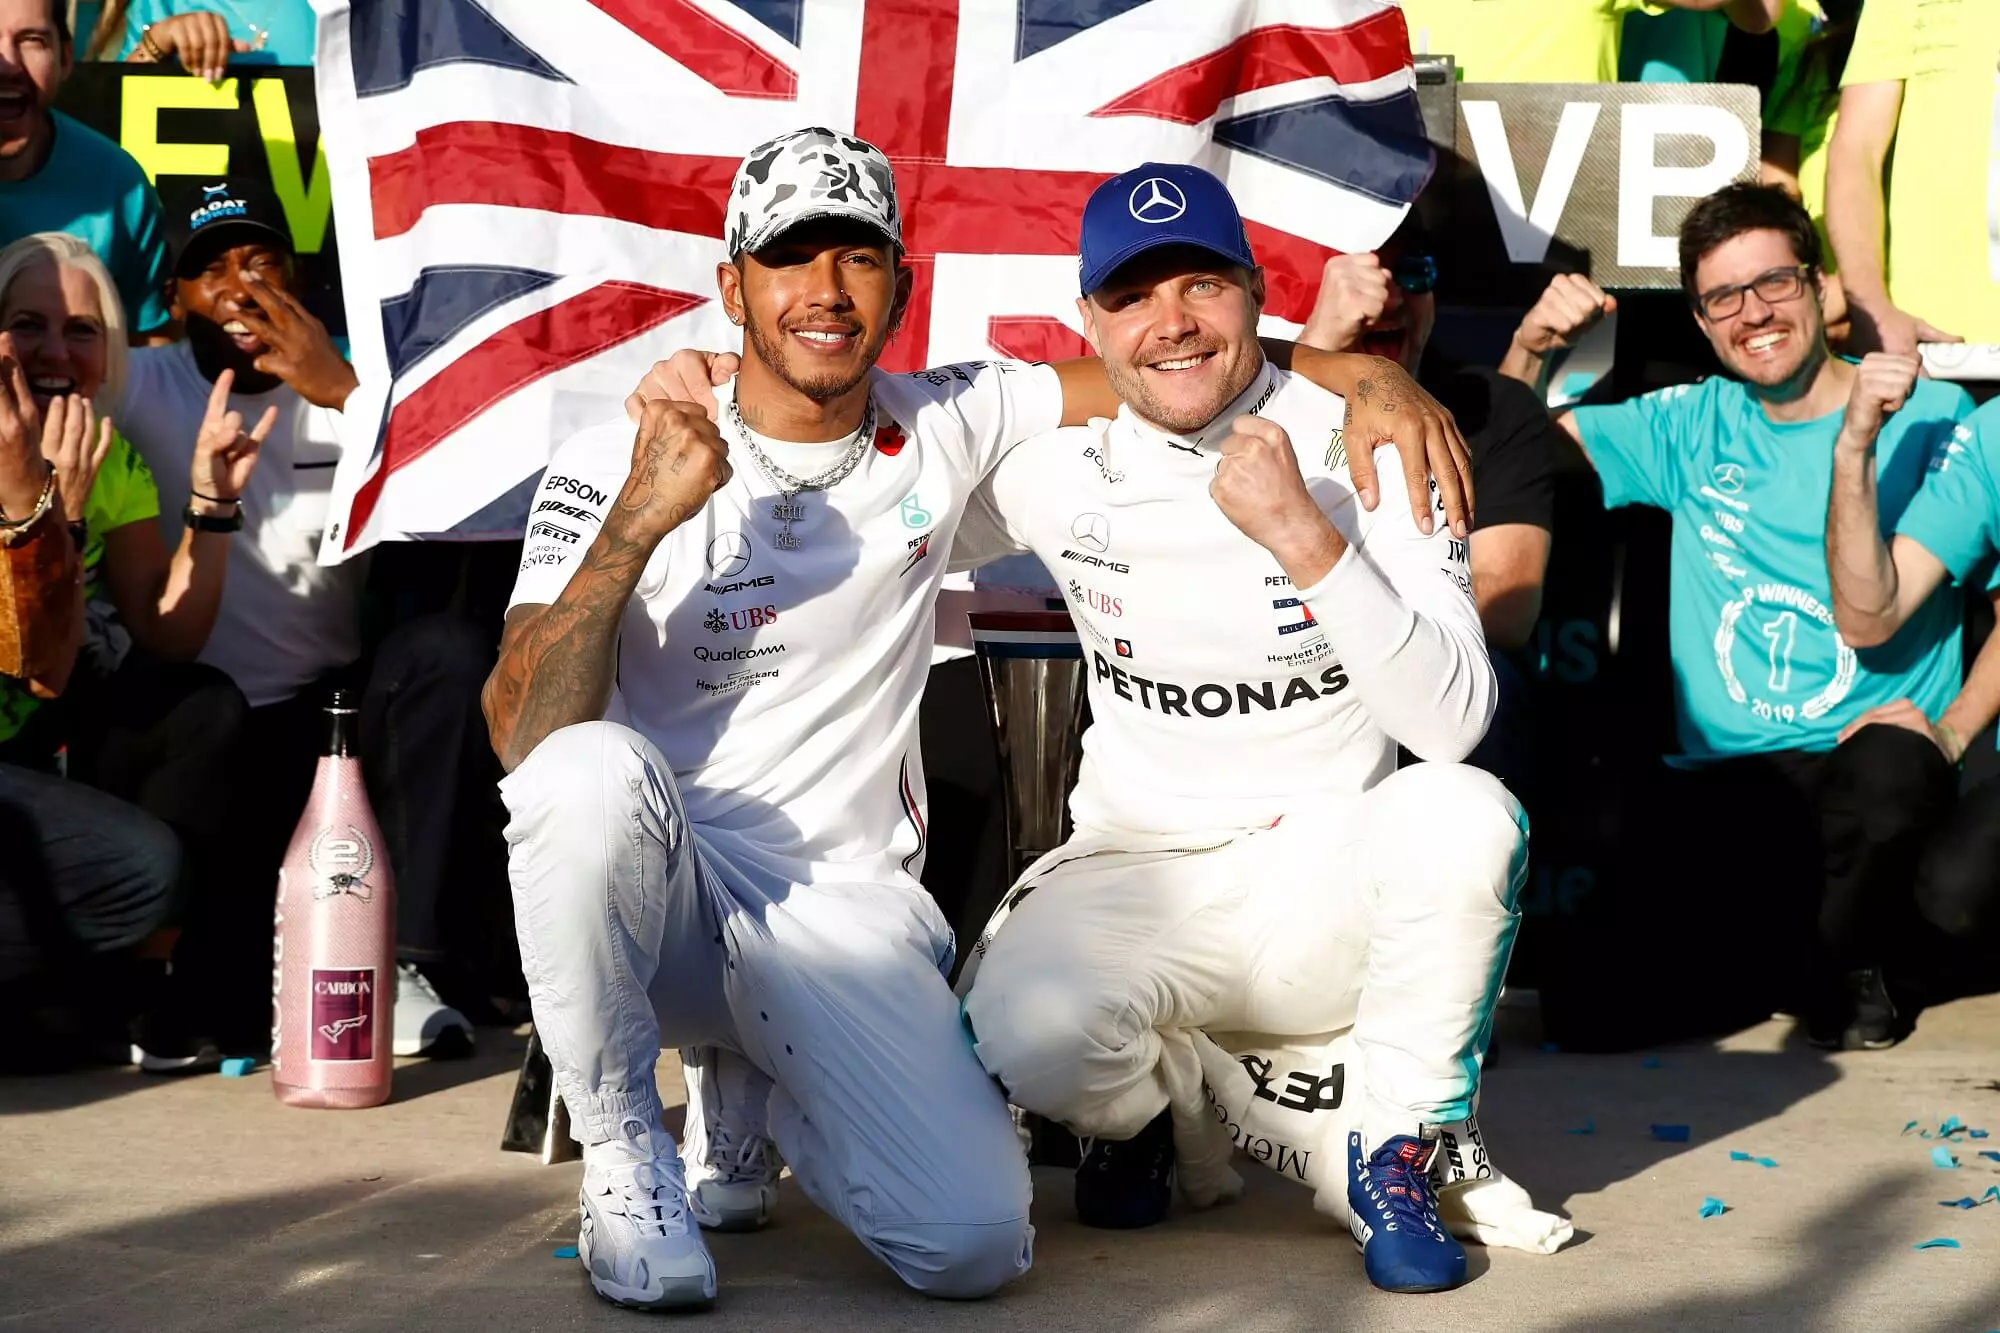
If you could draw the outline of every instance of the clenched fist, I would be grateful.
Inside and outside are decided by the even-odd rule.
[[[693,405],[654,399],[644,404],[636,431],[630,472],[617,500],[618,512],[637,536],[658,540],[705,507],[711,495],[728,483],[733,473],[725,443],[715,423]]]
[[[1514,334],[1514,341],[1528,352],[1538,355],[1573,346],[1606,315],[1616,311],[1616,301],[1588,278],[1578,274],[1557,274]]]
[[[1841,427],[1840,441],[1853,448],[1871,448],[1888,417],[1901,408],[1914,388],[1921,367],[1917,356],[1874,351],[1863,358],[1859,365]]]
[[[1219,448],[1220,456],[1209,491],[1224,515],[1248,537],[1273,554],[1297,587],[1307,587],[1321,580],[1345,551],[1345,541],[1308,492],[1286,430],[1268,419],[1247,415],[1237,418]]]
[[[1358,343],[1361,333],[1375,320],[1381,317],[1388,305],[1391,274],[1371,251],[1334,256],[1326,261],[1314,306],[1297,341],[1305,345],[1336,352],[1352,351]]]

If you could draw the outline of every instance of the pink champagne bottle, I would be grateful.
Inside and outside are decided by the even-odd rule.
[[[334,690],[326,709],[327,731],[312,790],[280,871],[274,936],[272,1061],[274,1092],[287,1105],[350,1110],[382,1104],[391,1093],[395,975],[393,878],[365,789],[357,748],[358,712],[353,691]]]

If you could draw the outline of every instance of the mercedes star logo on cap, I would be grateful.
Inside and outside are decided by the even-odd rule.
[[[1101,554],[1108,549],[1109,531],[1108,520],[1101,514],[1092,512],[1078,515],[1072,526],[1072,536],[1081,545]]]
[[[1136,220],[1149,224],[1163,224],[1180,218],[1186,212],[1187,204],[1184,194],[1173,182],[1159,177],[1149,177],[1135,186],[1129,198],[1129,211]]]

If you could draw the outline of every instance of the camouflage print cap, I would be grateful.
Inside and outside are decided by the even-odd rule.
[[[903,239],[891,165],[881,150],[861,139],[815,126],[779,136],[750,151],[735,176],[729,193],[725,242],[730,256],[760,250],[784,231],[807,220],[832,217],[856,219],[875,228],[900,248]]]

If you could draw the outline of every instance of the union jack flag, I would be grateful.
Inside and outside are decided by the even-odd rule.
[[[1308,313],[1325,257],[1379,244],[1400,220],[1431,171],[1402,11],[1382,0],[312,0],[320,16],[318,92],[339,225],[352,352],[361,375],[322,559],[339,560],[386,538],[517,536],[534,480],[562,438],[611,414],[654,359],[679,346],[735,348],[739,336],[713,301],[726,187],[741,156],[764,139],[809,124],[850,131],[881,146],[895,165],[917,295],[883,365],[892,370],[1001,353],[1038,360],[1084,353],[1076,312],[1076,226],[1089,191],[1105,177],[1149,159],[1197,162],[1222,176],[1237,197],[1269,284],[1267,332],[1294,333]]]

